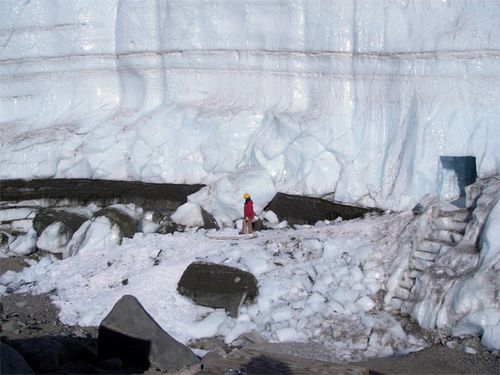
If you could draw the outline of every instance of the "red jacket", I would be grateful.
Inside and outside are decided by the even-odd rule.
[[[244,207],[244,218],[248,217],[251,220],[253,220],[254,216],[253,203],[251,199],[247,199],[245,202]]]

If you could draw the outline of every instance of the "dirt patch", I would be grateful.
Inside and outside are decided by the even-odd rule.
[[[500,364],[499,357],[491,353],[485,351],[475,354],[468,354],[456,349],[448,348],[436,343],[436,345],[418,352],[411,353],[405,356],[375,359],[356,363],[356,365],[369,368],[372,374],[443,374],[489,374],[496,375],[500,374]]]

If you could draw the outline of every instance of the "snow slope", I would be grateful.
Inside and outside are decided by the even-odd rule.
[[[455,174],[441,165],[440,156],[475,156],[480,178],[499,173],[500,65],[500,8],[495,0],[393,0],[371,1],[333,0],[213,0],[200,2],[192,0],[98,0],[76,1],[54,0],[4,0],[0,2],[0,166],[0,178],[83,177],[181,183],[211,183],[244,167],[260,168],[269,175],[277,191],[318,196],[329,194],[337,201],[393,209],[409,208],[427,193],[446,199],[459,194]]]

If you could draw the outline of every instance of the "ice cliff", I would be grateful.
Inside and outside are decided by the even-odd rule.
[[[0,178],[81,177],[183,183],[209,183],[249,166],[267,171],[277,191],[329,197],[341,202],[397,209],[410,207],[428,193],[440,198],[449,198],[459,194],[456,172],[443,166],[441,156],[475,156],[478,177],[498,175],[500,167],[500,8],[495,0],[392,0],[370,1],[342,0],[208,0],[204,1],[184,0],[4,0],[0,2]]]

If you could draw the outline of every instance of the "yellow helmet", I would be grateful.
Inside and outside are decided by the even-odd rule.
[[[250,195],[247,193],[246,192],[243,196],[244,199],[246,199],[250,198]]]

